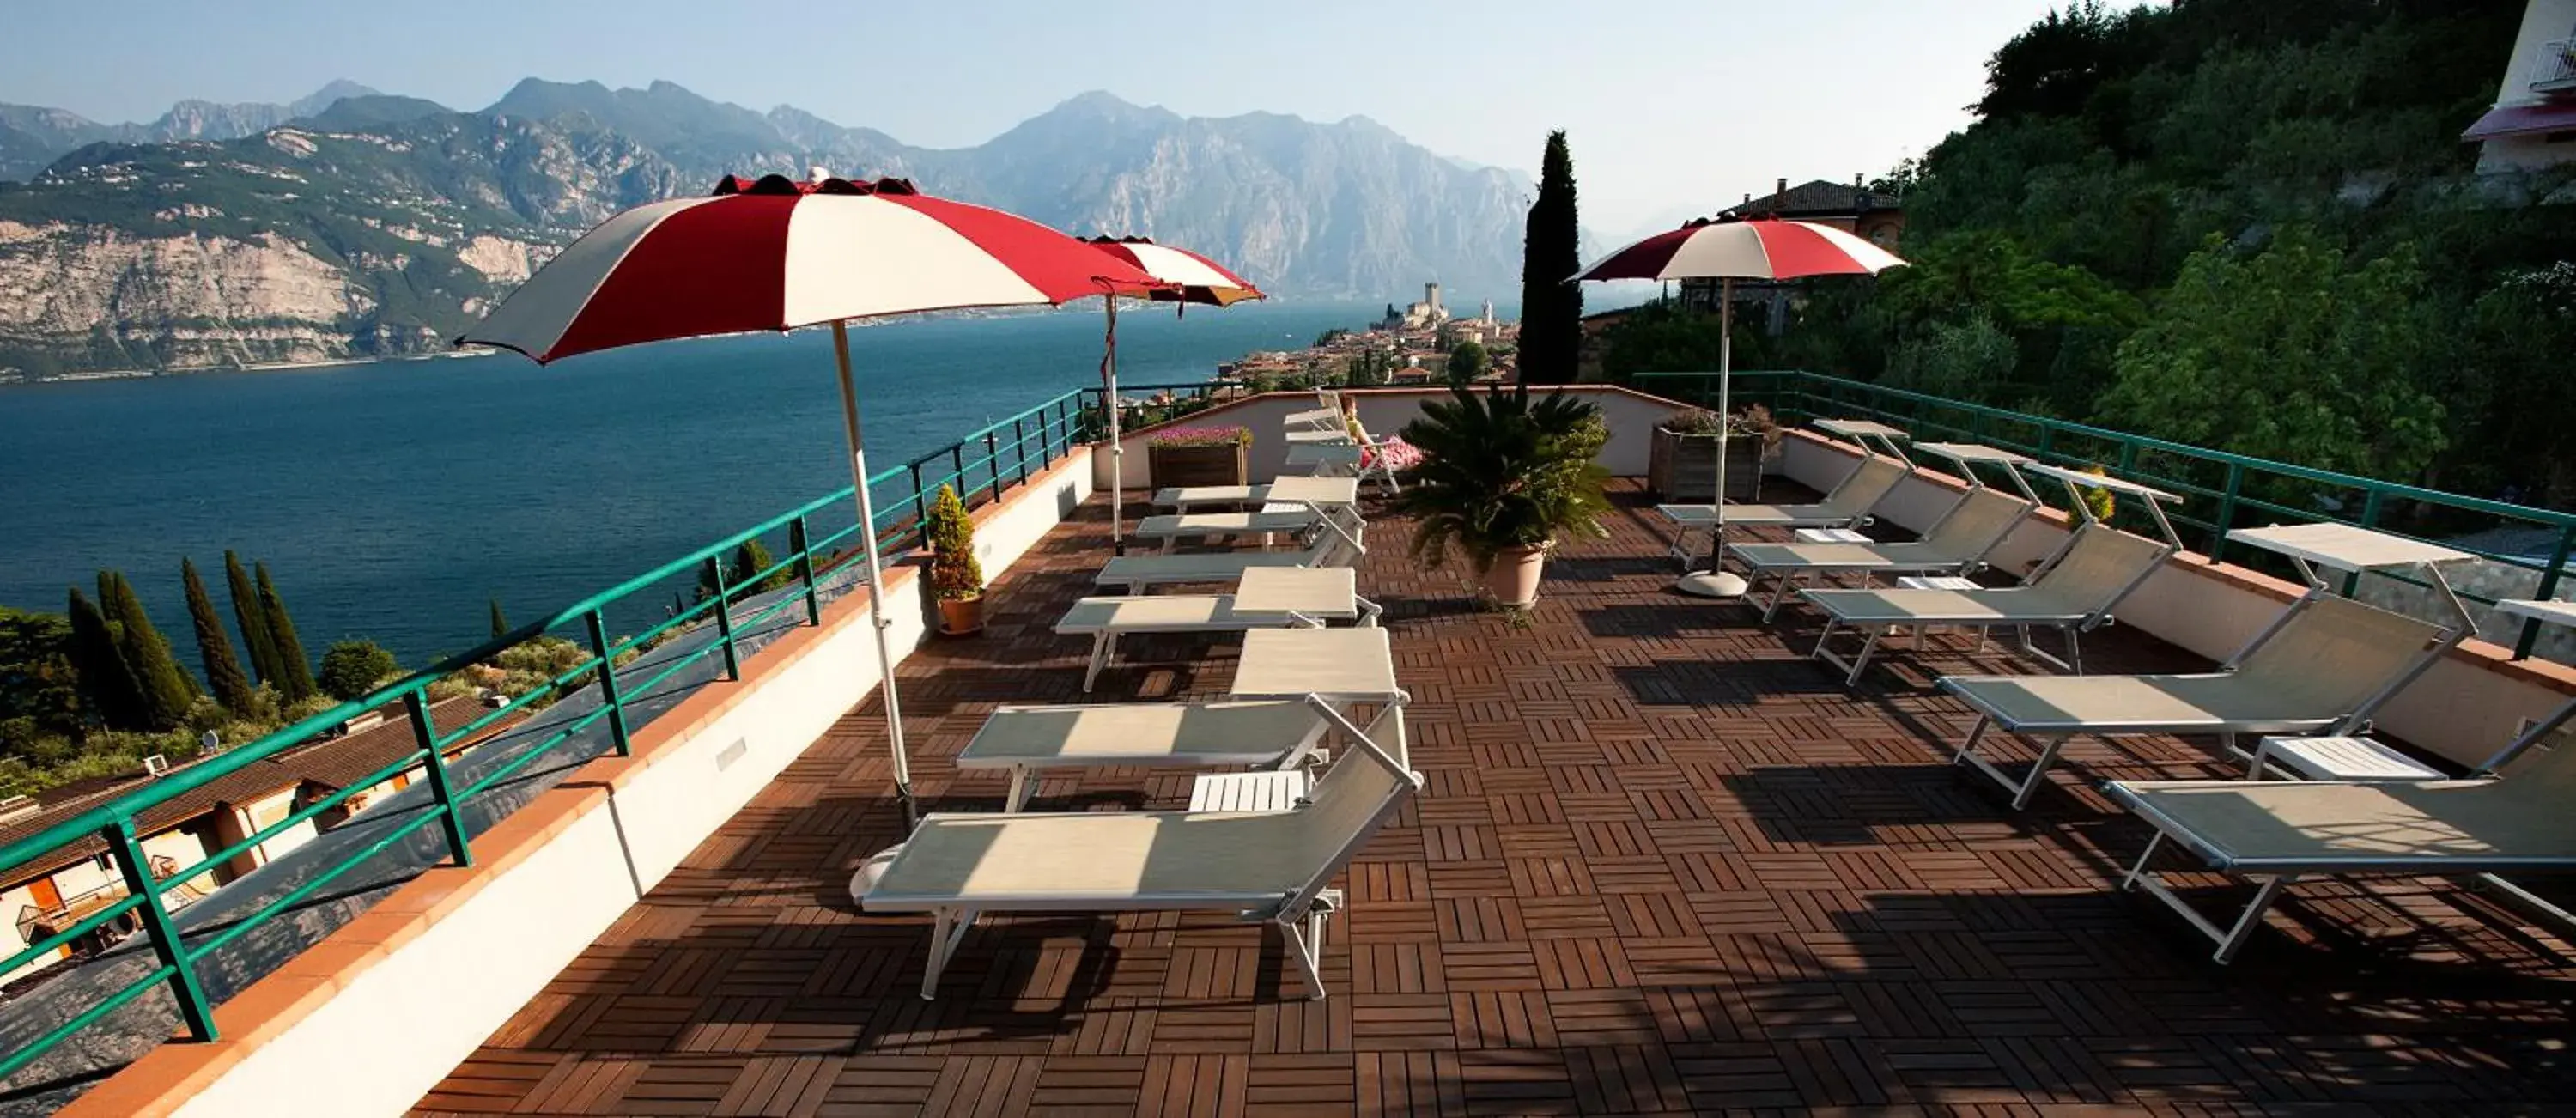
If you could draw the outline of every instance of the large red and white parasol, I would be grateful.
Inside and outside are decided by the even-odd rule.
[[[1165,286],[1143,271],[1066,234],[1006,212],[922,195],[903,179],[858,182],[828,177],[804,184],[774,174],[754,181],[728,176],[711,196],[652,203],[614,215],[569,246],[499,304],[457,343],[511,349],[542,363],[578,354],[652,341],[831,324],[858,511],[895,782],[909,811],[913,802],[882,595],[882,574],[845,325],[848,319],[932,310],[1061,303],[1114,290],[1144,293]]]
[[[1254,285],[1214,261],[1193,251],[1157,244],[1148,238],[1099,236],[1086,242],[1108,255],[1138,267],[1163,285],[1142,292],[1120,291],[1105,301],[1107,320],[1102,369],[1111,463],[1112,544],[1117,547],[1123,534],[1123,449],[1120,438],[1121,411],[1116,376],[1117,296],[1137,295],[1154,300],[1225,307],[1241,301],[1267,298]]]
[[[1907,262],[1848,232],[1819,224],[1770,218],[1742,220],[1695,221],[1616,250],[1572,277],[1576,281],[1720,279],[1721,351],[1718,412],[1722,417],[1730,415],[1732,291],[1736,279],[1782,280],[1834,274],[1873,274]],[[1723,544],[1727,423],[1720,422],[1716,506],[1718,510],[1709,573],[1686,575],[1679,585],[1684,591],[1711,597],[1735,597],[1745,592],[1744,580],[1720,568]]]

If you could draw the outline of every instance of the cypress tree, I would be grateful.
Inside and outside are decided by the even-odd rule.
[[[501,604],[496,597],[490,600],[490,623],[491,637],[498,640],[509,633],[510,629]]]
[[[182,571],[187,604],[206,679],[217,701],[227,709],[238,714],[250,713],[255,704],[254,687],[244,671],[193,561],[183,558]]]
[[[1571,384],[1577,377],[1581,340],[1582,295],[1579,285],[1569,278],[1583,266],[1579,255],[1576,189],[1564,130],[1550,132],[1545,149],[1537,197],[1528,213],[1525,236],[1518,366],[1522,383]]]
[[[260,607],[276,651],[278,675],[270,681],[287,704],[299,703],[317,694],[318,690],[309,661],[303,650],[290,617],[277,592],[264,562],[254,563],[254,578]]]
[[[139,599],[122,573],[104,569],[98,576],[101,607],[113,625],[117,649],[140,688],[142,723],[153,730],[168,730],[183,724],[197,694],[193,680],[179,667],[165,639],[152,624]]]
[[[81,695],[103,724],[113,729],[142,729],[142,688],[116,647],[115,635],[101,610],[75,587],[69,590],[67,615],[71,631],[69,653]]]
[[[275,686],[281,673],[275,645],[251,578],[234,551],[227,549],[224,555],[228,590],[236,622],[242,633],[250,665],[257,679]]]

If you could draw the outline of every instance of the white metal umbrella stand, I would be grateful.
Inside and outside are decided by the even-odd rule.
[[[857,505],[859,529],[867,570],[868,605],[880,675],[880,685],[897,793],[905,811],[907,831],[919,822],[919,814],[911,783],[889,634],[893,622],[885,608],[881,555],[874,528],[873,507],[868,482],[860,417],[855,393],[845,320],[834,320],[831,325],[847,443]]]

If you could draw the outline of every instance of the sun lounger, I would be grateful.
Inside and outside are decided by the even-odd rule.
[[[1268,484],[1249,485],[1172,487],[1156,490],[1152,502],[1159,507],[1173,508],[1185,513],[1205,507],[1234,507],[1266,502],[1271,488]]]
[[[930,815],[899,846],[870,858],[854,876],[852,891],[866,912],[920,912],[932,915],[932,940],[920,994],[932,999],[944,968],[982,912],[1220,911],[1280,927],[1312,998],[1325,996],[1319,966],[1328,919],[1343,897],[1327,885],[1421,785],[1420,778],[1365,740],[1345,753],[1311,786],[1306,804],[1286,812],[1110,812]]]
[[[1005,769],[1011,778],[1004,811],[1017,812],[1025,805],[1037,777],[1048,770],[1113,766],[1156,767],[1244,767],[1288,769],[1312,757],[1330,722],[1306,702],[1280,700],[1060,705],[999,708],[987,720],[953,762],[958,769]]]
[[[2568,819],[2569,804],[2576,801],[2576,735],[2564,726],[2576,703],[2522,735],[2470,779],[2356,783],[2264,781],[2114,781],[2105,791],[2157,827],[2157,834],[2123,879],[2123,888],[2143,888],[2218,944],[2213,958],[2222,964],[2231,960],[2286,887],[2302,877],[2385,873],[2454,876],[2576,871],[2576,827]],[[2256,889],[2246,908],[2225,928],[2206,917],[2148,866],[2167,839],[2199,857],[2213,870],[2248,879]]]
[[[1249,512],[1212,512],[1156,515],[1143,518],[1129,535],[1134,538],[1160,541],[1167,551],[1182,537],[1260,536],[1265,547],[1278,534],[1303,532],[1315,528],[1320,520],[1320,514],[1307,506],[1285,503],[1267,503],[1261,510]]]
[[[1291,578],[1288,571],[1255,569],[1239,576],[1246,585],[1239,594],[1101,597],[1080,598],[1055,626],[1057,634],[1092,636],[1093,646],[1082,688],[1088,692],[1114,655],[1116,639],[1126,635],[1191,632],[1246,632],[1259,628],[1320,627],[1330,620],[1354,620],[1373,627],[1381,609],[1353,591],[1353,572],[1348,569],[1309,572],[1313,577]]]
[[[1247,569],[1262,567],[1352,567],[1365,552],[1365,525],[1353,511],[1327,515],[1312,540],[1303,550],[1289,551],[1122,556],[1111,559],[1094,578],[1097,586],[1117,588],[1129,593],[1140,593],[1153,587],[1236,582]]]
[[[2296,602],[2217,671],[2211,673],[2082,677],[1943,677],[1939,686],[1964,700],[1979,716],[1954,758],[1972,766],[2012,792],[2012,807],[2024,807],[2069,738],[2079,734],[2214,734],[2233,752],[2238,734],[2347,733],[2464,635],[2459,629],[2428,623],[2316,591]],[[2039,754],[2025,776],[2016,780],[1975,750],[1989,729],[1996,727],[2040,745]]]
[[[1778,578],[1778,587],[1762,616],[1768,622],[1803,574],[1861,574],[1864,586],[1872,574],[1970,574],[2036,507],[2033,503],[1992,488],[1972,489],[1917,542],[1877,544],[1788,544],[1742,543],[1728,545],[1727,552],[1750,568],[1748,584],[1756,584],[1766,575]]]
[[[1846,684],[1856,684],[1883,639],[1896,629],[1947,626],[1985,631],[2000,627],[2018,629],[2022,647],[2030,655],[2082,674],[2080,635],[2108,622],[2116,605],[2147,579],[2174,550],[2173,546],[2126,533],[2097,522],[2086,522],[2064,550],[2020,587],[1970,590],[1910,589],[1807,589],[1801,595],[1828,617],[1812,655],[1846,672]],[[1863,645],[1848,662],[1833,653],[1831,642],[1838,627],[1851,627],[1864,633]],[[2032,628],[2055,628],[2061,633],[2067,656],[2061,661],[2031,645]]]
[[[1865,458],[1818,502],[1798,505],[1731,504],[1721,507],[1713,504],[1657,504],[1656,512],[1676,527],[1668,552],[1688,569],[1705,553],[1692,545],[1694,532],[1716,532],[1722,520],[1725,525],[1797,528],[1852,528],[1866,522],[1872,510],[1912,472],[1898,460],[1873,456]]]
[[[1317,429],[1322,430],[1341,430],[1344,423],[1343,413],[1333,408],[1319,407],[1311,410],[1291,413],[1283,418],[1283,428],[1287,430]]]

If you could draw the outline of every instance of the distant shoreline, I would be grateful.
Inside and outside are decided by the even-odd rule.
[[[83,370],[44,376],[0,380],[0,386],[75,383],[94,381],[169,378],[236,372],[273,372],[408,362],[488,357],[499,351],[476,350],[374,357],[340,358],[311,361],[266,362],[240,365],[193,366],[163,369],[129,369]]]

